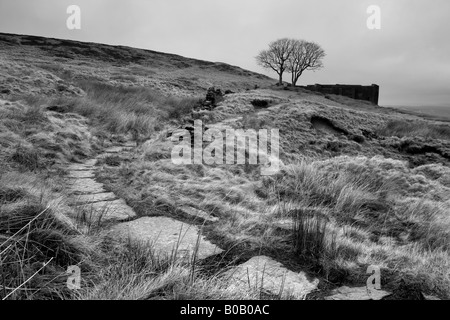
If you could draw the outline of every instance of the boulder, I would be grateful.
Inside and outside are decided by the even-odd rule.
[[[366,287],[350,287],[344,286],[339,288],[332,291],[332,295],[325,298],[325,300],[380,300],[385,297],[390,295],[391,293],[381,290],[370,290]]]
[[[176,251],[177,256],[183,259],[188,258],[192,258],[193,253],[197,255],[198,259],[204,259],[213,255],[220,254],[223,250],[208,241],[201,235],[201,231],[197,226],[191,225],[166,217],[143,217],[136,220],[116,225],[111,229],[111,233],[114,237],[127,238],[143,242],[150,243],[156,251],[164,256],[173,256]]]
[[[286,268],[280,263],[266,256],[256,256],[244,263],[225,272],[223,276],[234,286],[236,290],[248,291],[252,291],[258,295],[260,293],[253,290],[261,291],[264,293],[278,296],[282,299],[292,298],[299,299],[304,299],[306,295],[317,289],[319,281],[317,278],[311,278],[304,272],[294,272]],[[249,292],[250,296],[253,293]]]

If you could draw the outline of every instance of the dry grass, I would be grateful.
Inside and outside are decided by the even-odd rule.
[[[404,162],[379,158],[361,158],[343,157],[319,162],[304,162],[292,166],[272,183],[283,201],[293,202],[302,210],[312,210],[330,219],[332,230],[327,236],[333,238],[333,232],[339,236],[332,241],[337,241],[337,249],[328,261],[322,260],[324,269],[331,264],[349,272],[356,279],[364,277],[364,265],[380,265],[384,273],[389,275],[390,282],[402,278],[419,282],[425,291],[433,291],[445,296],[449,296],[450,275],[447,268],[450,262],[449,249],[450,238],[449,195],[442,191],[449,188],[437,181],[449,172],[434,170],[441,173],[441,176],[427,177],[416,174],[426,168],[409,169]],[[311,228],[315,236],[312,249],[321,245],[324,232],[328,229],[323,225],[317,224]],[[300,236],[310,234],[304,232],[305,221],[300,218]],[[419,181],[425,187],[420,192],[416,188]],[[409,196],[416,190],[415,199]]]
[[[160,257],[150,244],[133,242],[119,243],[99,235],[89,237],[81,234],[75,229],[67,227],[54,218],[51,212],[57,208],[30,205],[14,211],[14,219],[2,212],[1,245],[0,277],[2,281],[0,292],[0,298],[5,299],[124,299],[128,300],[160,298],[169,299],[249,299],[249,296],[228,289],[229,284],[217,278],[205,278],[198,275],[195,266],[191,262],[185,263],[175,257]],[[70,290],[67,286],[67,268],[74,265],[81,268],[81,290]],[[3,229],[6,218],[8,222],[8,230]],[[14,234],[5,238],[5,234]]]
[[[73,265],[78,265],[86,273],[93,267],[91,262],[96,255],[96,241],[82,234],[67,216],[71,210],[64,204],[63,199],[51,191],[50,186],[52,182],[43,183],[42,177],[25,174],[10,173],[2,176],[0,180],[0,274],[1,283],[0,294],[1,299],[66,299],[72,297],[72,293],[67,287],[67,267]]]
[[[450,126],[442,124],[434,124],[429,122],[421,121],[412,121],[396,120],[392,120],[387,123],[385,127],[381,128],[378,132],[380,135],[387,136],[408,137],[414,137],[418,136],[426,138],[448,140],[450,140]]]
[[[247,293],[233,290],[231,284],[217,276],[207,277],[201,275],[199,268],[193,261],[191,256],[188,260],[180,259],[175,256],[161,256],[154,248],[152,244],[128,240],[128,242],[120,243],[112,241],[108,245],[108,249],[114,254],[108,255],[107,267],[101,270],[99,275],[100,279],[93,287],[82,290],[78,293],[78,299],[111,300],[135,300],[174,299],[199,300],[210,299],[217,300],[226,299],[230,300],[255,299],[257,294],[251,295]]]
[[[79,44],[78,52],[57,45],[52,47],[60,57],[56,60],[43,54],[40,61],[22,46],[11,50],[19,58],[0,60],[0,89],[7,89],[9,102],[0,99],[0,277],[0,297],[11,299],[256,299],[261,297],[260,292],[235,290],[219,276],[223,269],[256,255],[268,255],[295,270],[307,270],[331,285],[365,285],[367,265],[379,265],[382,270],[382,284],[393,288],[400,279],[419,284],[422,291],[450,298],[450,217],[450,168],[430,158],[425,159],[427,164],[411,168],[404,160],[408,159],[396,145],[402,143],[402,138],[442,139],[426,149],[420,145],[414,150],[446,154],[446,140],[450,137],[448,127],[423,121],[404,121],[370,104],[336,96],[323,97],[301,90],[255,90],[227,95],[215,110],[201,112],[195,116],[212,122],[226,120],[235,127],[254,128],[280,128],[283,162],[288,163],[278,175],[261,178],[258,166],[236,165],[212,166],[200,165],[176,166],[170,160],[171,143],[164,138],[167,126],[177,125],[189,116],[198,99],[174,97],[167,93],[195,96],[213,83],[224,89],[237,83],[264,83],[236,68],[229,69],[233,74],[218,74],[214,70],[225,66],[168,56],[161,58],[150,52]],[[137,153],[127,158],[108,157],[102,161],[109,165],[99,174],[107,187],[126,200],[140,216],[167,215],[192,223],[176,209],[182,206],[191,206],[219,218],[219,222],[205,226],[205,235],[227,253],[201,264],[160,256],[149,243],[118,242],[101,232],[102,220],[89,225],[90,220],[66,206],[67,200],[58,193],[63,188],[56,177],[64,173],[55,169],[70,161],[78,161],[93,155],[98,145],[111,139],[126,140],[131,137],[138,142]],[[67,265],[79,265],[82,270],[82,289],[76,292],[67,290]],[[326,119],[340,130],[321,130],[311,122],[315,118]],[[87,61],[93,52],[104,57],[105,61]],[[118,62],[134,60],[130,67]],[[255,107],[265,108],[256,115]],[[74,222],[68,216],[81,218]],[[180,67],[188,71],[181,74]]]
[[[0,177],[0,298],[16,300],[69,299],[197,299],[255,299],[257,295],[236,291],[225,280],[215,276],[203,276],[195,259],[196,249],[189,259],[181,258],[175,254],[168,256],[162,255],[149,243],[143,243],[132,240],[123,242],[112,238],[98,227],[88,225],[88,220],[78,219],[75,224],[68,216],[73,217],[79,215],[66,205],[66,199],[51,191],[49,185],[55,185],[54,181],[44,184],[41,176],[12,173]],[[78,266],[81,271],[81,289],[71,291],[68,286],[68,266]]]
[[[202,276],[194,259],[185,262],[173,257],[162,257],[148,244],[131,242],[127,243],[116,242],[101,232],[102,222],[89,220],[80,209],[74,210],[67,206],[67,199],[55,192],[63,190],[62,184],[55,178],[54,165],[43,160],[42,149],[61,154],[61,161],[72,160],[66,156],[66,145],[77,143],[91,149],[83,134],[88,134],[85,118],[70,112],[60,114],[46,111],[39,104],[49,101],[27,97],[18,101],[1,106],[3,131],[0,141],[4,147],[4,164],[24,172],[20,173],[13,170],[0,176],[0,298],[5,299],[149,299],[156,298],[179,299],[252,299],[258,296],[233,290],[227,282],[215,276]],[[81,268],[81,290],[70,290],[67,286],[67,268],[74,265]],[[110,157],[104,160],[109,164],[117,165],[119,159]],[[21,126],[21,118],[27,122],[27,126]],[[31,118],[30,112],[36,113]]]
[[[97,139],[93,137],[87,125],[86,119],[76,114],[69,113],[65,114],[47,112],[41,104],[44,100],[31,96],[26,96],[19,101],[11,102],[0,101],[0,143],[2,147],[0,151],[0,158],[5,165],[0,171],[11,167],[16,169],[34,171],[49,168],[53,165],[75,160],[80,160],[92,155],[94,150],[98,145]]]
[[[220,218],[219,222],[208,229],[207,235],[233,256],[248,256],[265,253],[289,265],[300,265],[336,284],[364,285],[367,278],[366,271],[368,265],[379,265],[384,275],[384,284],[394,285],[401,279],[420,284],[423,291],[445,297],[449,295],[450,276],[448,272],[449,263],[450,221],[448,215],[450,208],[450,170],[444,165],[426,165],[411,169],[406,162],[378,157],[373,158],[345,156],[322,161],[310,159],[286,166],[278,175],[262,178],[237,166],[208,166],[202,165],[174,166],[168,158],[169,148],[164,148],[164,142],[157,139],[146,143],[142,146],[140,159],[116,169],[112,168],[102,173],[106,183],[135,207],[140,215],[151,215],[155,207],[165,208],[157,214],[173,215],[175,211],[166,208],[190,205]],[[286,227],[280,229],[280,223]]]
[[[138,142],[148,139],[159,123],[163,121],[174,120],[178,121],[190,113],[193,107],[198,103],[198,99],[194,98],[186,98],[166,97],[156,91],[142,87],[134,87],[116,86],[92,80],[78,81],[78,85],[86,92],[86,97],[60,97],[50,102],[51,105],[58,105],[63,106],[72,111],[92,120],[92,125],[112,134],[121,135],[130,135]]]

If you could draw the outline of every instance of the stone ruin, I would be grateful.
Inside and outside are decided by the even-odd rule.
[[[220,89],[215,89],[215,87],[210,87],[207,91],[206,97],[204,101],[203,101],[201,105],[201,109],[211,110],[215,108],[216,107],[218,103],[222,101],[224,95]]]
[[[223,101],[224,95],[234,93],[227,89],[224,94],[221,90],[214,87],[210,87],[207,92],[205,99],[203,100],[193,108],[191,114],[191,118],[184,120],[185,124],[176,129],[182,129],[187,130],[191,135],[192,143],[193,145],[194,129],[194,121],[195,117],[194,114],[203,111],[212,111],[216,107],[219,102]],[[169,132],[167,135],[167,139],[173,135],[173,132]],[[203,128],[203,132],[207,130],[208,128],[204,126]],[[180,137],[180,141],[182,140]]]

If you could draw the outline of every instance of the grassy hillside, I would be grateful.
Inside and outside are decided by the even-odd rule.
[[[156,89],[165,95],[197,96],[209,87],[214,86],[234,91],[268,85],[274,81],[266,76],[220,62],[211,62],[187,58],[177,55],[120,46],[114,46],[38,37],[13,35],[0,33],[0,70],[0,92],[10,92],[14,94],[29,92],[45,94],[65,93],[70,94],[82,93],[76,81],[89,79],[113,85],[136,86]]]
[[[410,298],[419,292],[450,299],[450,128],[447,124],[339,96],[317,94],[298,88],[283,89],[272,85],[273,81],[255,73],[224,64],[207,62],[145,50],[35,37],[0,34],[0,295],[3,299],[257,299],[268,296],[236,290],[220,276],[223,271],[257,255],[268,255],[294,271],[303,270],[320,279],[319,290],[306,298],[322,300],[332,289],[342,286],[366,286],[368,265],[377,265],[382,269],[382,288],[394,292],[392,299],[404,299],[398,288],[406,285]],[[131,241],[124,243],[108,236],[105,223],[87,224],[70,202],[65,183],[67,164],[90,159],[114,142],[137,141],[137,146],[129,153],[103,159],[96,178],[133,208],[138,216],[166,216],[193,223],[180,209],[187,206],[201,210],[220,220],[204,226],[204,236],[224,250],[221,254],[196,263],[160,257],[148,244]],[[217,165],[198,164],[179,166],[171,161],[172,142],[167,134],[192,118],[204,120],[209,127],[221,129],[279,128],[281,171],[274,176],[260,176],[260,166],[247,164]],[[232,91],[212,110],[193,112],[211,85]],[[67,265],[79,265],[83,274],[82,290],[72,291],[66,288]]]
[[[450,121],[450,106],[392,106],[392,108],[398,109],[411,114],[419,115],[425,118],[432,120],[438,120],[448,122]]]

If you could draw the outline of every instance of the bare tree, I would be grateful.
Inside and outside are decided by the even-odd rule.
[[[292,74],[292,85],[295,86],[298,80],[305,70],[317,70],[323,67],[323,63],[322,60],[326,55],[323,49],[317,44],[313,42],[308,42],[301,40],[294,40],[292,47],[292,51],[287,62],[287,71]]]
[[[261,51],[256,58],[258,64],[265,68],[274,70],[278,74],[279,78],[279,84],[282,85],[282,80],[283,74],[287,67],[287,62],[291,56],[293,49],[294,40],[285,38],[271,42],[269,45],[269,49]]]

